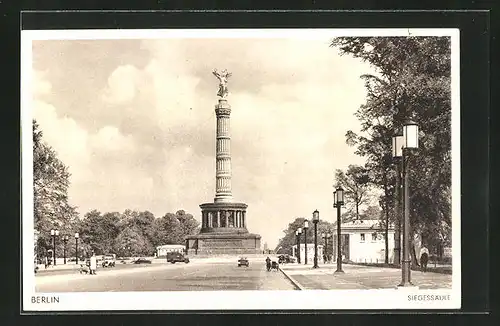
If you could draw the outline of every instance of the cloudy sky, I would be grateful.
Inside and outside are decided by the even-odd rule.
[[[333,221],[335,216],[332,206],[332,187],[334,170],[363,162],[345,143],[346,130],[359,130],[359,124],[353,115],[365,98],[363,83],[359,75],[373,71],[368,65],[352,58],[339,56],[336,50],[329,47],[330,38],[295,39],[291,35],[278,38],[240,38],[73,40],[33,41],[33,97],[32,114],[38,121],[44,133],[44,138],[57,152],[72,174],[69,193],[72,204],[78,206],[81,215],[92,209],[122,212],[126,209],[149,210],[159,217],[166,213],[184,209],[200,220],[199,204],[213,201],[215,190],[215,117],[214,106],[217,102],[218,80],[210,73],[214,68],[227,69],[234,74],[229,81],[231,112],[233,194],[234,200],[248,204],[248,230],[262,235],[262,241],[274,248],[289,222],[300,216],[310,217],[317,208],[322,219]]]

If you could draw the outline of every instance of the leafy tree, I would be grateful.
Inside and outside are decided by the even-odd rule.
[[[147,252],[153,252],[156,244],[155,231],[155,216],[151,212],[147,211],[136,213],[138,212],[132,212],[131,217],[127,219],[125,225],[127,228],[134,229],[140,236],[144,245],[144,250]]]
[[[82,242],[89,245],[90,249],[98,255],[113,253],[115,239],[120,232],[119,226],[120,214],[116,212],[101,214],[98,210],[93,210],[85,215],[81,225],[79,231]]]
[[[287,228],[282,232],[285,234],[283,238],[281,238],[276,247],[275,252],[292,254],[292,247],[296,245],[297,241],[295,233],[298,228],[302,228],[302,234],[300,239],[300,243],[303,244],[305,239],[304,234],[304,229],[303,229],[305,218],[299,217],[289,224]],[[318,230],[318,244],[325,245],[324,241],[321,237],[321,233],[331,233],[334,228],[333,224],[320,219],[317,226]],[[307,230],[307,242],[311,244],[314,240],[314,227],[313,223],[309,220],[309,227]]]
[[[144,237],[141,230],[137,226],[133,226],[124,229],[120,232],[115,240],[114,245],[114,252],[118,254],[118,256],[124,257],[127,256],[135,256],[145,254],[152,254],[154,251],[148,239]]]
[[[160,244],[183,244],[183,238],[180,229],[181,224],[176,215],[172,213],[167,213],[161,218],[156,221],[156,228],[157,238]]]
[[[420,130],[418,151],[412,155],[411,163],[414,168],[410,170],[411,204],[411,221],[412,231],[416,233],[431,232],[432,225],[451,225],[451,198],[449,191],[451,184],[451,136],[450,37],[362,37],[346,38],[335,38],[331,45],[339,49],[341,54],[348,54],[370,63],[378,71],[373,75],[363,75],[367,92],[367,102],[355,113],[361,123],[361,135],[350,131],[346,135],[348,144],[356,146],[358,154],[367,157],[367,164],[376,169],[380,177],[377,182],[381,188],[394,184],[395,173],[389,172],[392,162],[390,146],[392,134],[400,129],[405,119],[414,119],[419,125]],[[390,189],[385,189],[385,198],[384,209],[390,206]],[[396,212],[396,226],[400,223],[400,213]]]
[[[360,218],[360,214],[359,210],[360,206],[366,204],[369,200],[370,181],[369,177],[368,170],[363,167],[355,165],[350,165],[345,173],[341,170],[337,169],[335,174],[336,186],[340,186],[344,189],[345,203],[348,211],[354,211],[356,220]]]
[[[51,228],[59,230],[61,235],[68,234],[73,230],[78,216],[76,208],[69,204],[68,195],[68,190],[70,183],[70,174],[67,166],[58,158],[55,150],[43,141],[43,134],[35,120],[33,120],[33,170],[34,212],[34,224],[35,230],[39,231],[37,242],[38,255],[44,258],[47,249],[52,248],[52,243],[50,233]],[[62,246],[62,241],[59,241],[56,250],[59,253]]]
[[[184,238],[189,235],[196,234],[197,229],[199,225],[199,223],[192,215],[187,213],[183,210],[180,210],[176,212],[177,217],[180,223],[180,233],[181,233],[183,238]]]

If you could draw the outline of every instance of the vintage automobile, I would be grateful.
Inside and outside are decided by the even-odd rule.
[[[247,258],[245,257],[240,257],[238,261],[238,267],[244,266],[247,267],[249,266],[249,262]]]
[[[115,267],[115,256],[113,255],[107,255],[103,257],[102,263],[102,267]]]
[[[150,264],[152,263],[151,260],[150,260],[143,258],[139,258],[133,261],[134,264]]]
[[[168,252],[166,256],[167,260],[167,262],[172,262],[170,263],[174,264],[177,262],[182,262],[186,263],[186,264],[190,262],[188,257],[184,256],[182,253],[178,252]]]
[[[294,263],[296,261],[295,257],[291,256],[287,254],[283,254],[278,257],[278,262],[279,264],[288,263]]]

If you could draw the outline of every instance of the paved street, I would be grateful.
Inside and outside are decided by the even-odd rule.
[[[237,259],[219,262],[203,261],[186,264],[155,264],[130,268],[99,270],[97,275],[81,275],[76,273],[61,275],[36,276],[36,292],[78,292],[145,291],[192,291],[215,290],[295,290],[293,284],[280,272],[266,272],[263,260],[251,261],[249,268],[237,266]]]
[[[57,268],[50,267],[46,269],[42,266],[36,274],[36,277],[41,277],[57,275],[61,275],[74,274],[79,272],[80,264],[77,265],[74,265],[63,268],[58,268],[59,266],[55,267]],[[127,263],[129,264],[118,264],[112,268],[103,268],[99,267],[99,272],[105,272],[103,273],[111,272],[116,270],[145,267],[142,265],[133,264]]]

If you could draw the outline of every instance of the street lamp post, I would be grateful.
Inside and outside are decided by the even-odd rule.
[[[329,239],[332,239],[332,234],[330,232],[332,231],[329,231],[329,233],[327,233],[326,237],[326,241],[327,251],[326,249],[327,255],[327,261],[330,262],[331,260],[331,258],[328,251]],[[333,256],[333,251],[332,253]],[[331,249],[333,250],[333,248]]]
[[[78,264],[78,247],[79,233],[75,233],[74,238],[75,236],[75,252],[76,260],[76,264]]]
[[[54,267],[56,264],[56,236],[60,235],[59,234],[59,230],[56,230],[52,229],[51,232],[52,239],[53,245],[53,257]]]
[[[302,229],[303,228],[298,228],[297,232],[296,230],[297,238],[297,250],[298,254],[297,261],[299,265],[301,263],[300,246],[300,240]]]
[[[403,231],[403,248],[402,271],[402,280],[400,286],[404,287],[413,285],[411,281],[411,272],[410,243],[410,202],[409,175],[410,159],[409,155],[411,150],[418,148],[418,125],[412,121],[406,121],[403,127],[403,143],[402,150],[404,181],[404,208]]]
[[[314,263],[313,268],[318,268],[318,256],[317,237],[317,225],[319,221],[319,211],[317,210],[316,209],[313,213],[314,233]]]
[[[395,241],[394,250],[394,263],[399,266],[401,263],[401,225],[403,218],[403,212],[401,200],[401,188],[402,180],[401,173],[404,172],[402,167],[403,163],[402,155],[403,156],[402,150],[403,146],[403,135],[398,133],[392,137],[392,155],[395,161],[396,169],[396,177],[395,198],[396,196],[395,207],[396,214],[397,216],[395,226],[394,243]]]
[[[342,261],[341,238],[341,207],[344,203],[344,192],[343,188],[339,186],[333,194],[334,196],[334,208],[337,208],[337,269],[334,273],[345,273],[342,269]]]
[[[307,229],[309,228],[309,224],[308,220],[304,220],[304,235],[305,247],[304,245],[305,251],[305,256],[304,265],[308,264],[307,263],[308,258],[307,255]]]
[[[64,246],[63,249],[63,254],[64,264],[66,264],[66,248],[69,237],[66,235],[64,236],[63,237]]]

